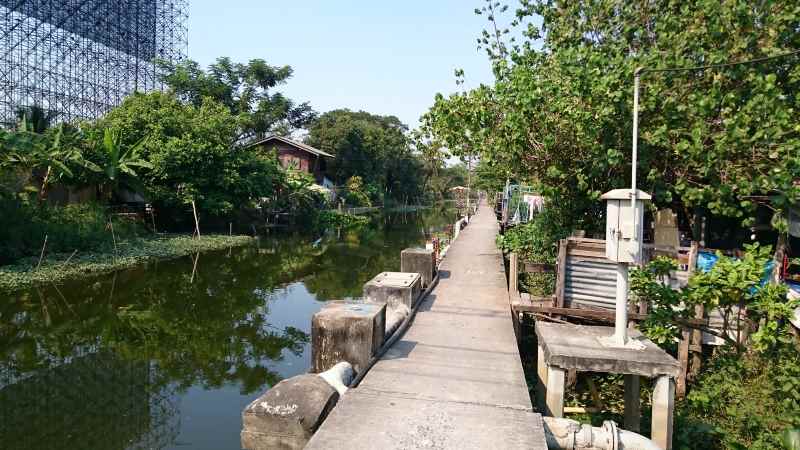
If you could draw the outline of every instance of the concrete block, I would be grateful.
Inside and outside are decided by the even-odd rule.
[[[422,278],[422,287],[426,288],[431,285],[435,275],[436,268],[433,250],[418,248],[409,248],[401,251],[401,272],[419,273]]]
[[[413,308],[414,303],[421,292],[421,277],[418,273],[394,272],[382,272],[363,285],[363,296],[365,300],[370,303],[385,303],[392,309],[396,309],[403,306],[409,310]]]
[[[344,361],[349,362],[358,374],[365,369],[370,359],[383,344],[385,334],[386,304],[361,303],[340,301],[329,302],[312,317],[312,372],[318,373],[329,369],[339,362]]]
[[[551,366],[547,366],[547,381],[545,398],[547,415],[558,418],[563,417],[564,403],[565,378],[566,370]]]
[[[306,374],[283,380],[247,406],[242,413],[243,426],[241,434],[241,447],[248,450],[285,449],[289,450],[302,449],[338,401],[339,393],[327,382],[321,376]]]

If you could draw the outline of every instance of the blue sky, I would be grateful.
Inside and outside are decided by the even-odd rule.
[[[393,114],[412,127],[417,126],[419,117],[432,104],[435,93],[450,93],[462,89],[455,84],[454,69],[462,68],[466,71],[467,89],[493,80],[486,54],[476,49],[476,39],[485,25],[483,18],[474,14],[473,9],[482,4],[482,0],[363,0],[359,1],[337,0],[261,0],[189,0],[189,57],[206,66],[219,56],[229,56],[235,61],[243,62],[253,58],[261,58],[273,65],[291,65],[294,70],[294,77],[280,90],[295,101],[309,101],[316,110],[321,112],[343,107],[385,115]]]

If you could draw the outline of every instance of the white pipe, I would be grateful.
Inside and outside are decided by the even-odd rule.
[[[347,387],[354,377],[354,370],[351,364],[345,361],[338,363],[328,370],[318,374],[322,378],[342,396],[348,389]]]
[[[658,445],[641,435],[628,431],[619,429],[613,421],[605,421],[602,427],[594,427],[569,419],[549,417],[542,417],[547,445],[549,450],[575,450],[582,449],[587,450],[591,449],[598,450],[662,450]]]

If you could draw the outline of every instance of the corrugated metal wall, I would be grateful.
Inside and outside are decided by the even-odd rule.
[[[564,291],[564,302],[566,307],[587,307],[592,308],[615,309],[616,287],[616,263],[606,259],[593,258],[572,256],[568,254],[566,264],[566,271]]]

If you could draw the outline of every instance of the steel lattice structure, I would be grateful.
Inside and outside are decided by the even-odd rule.
[[[146,91],[160,87],[155,59],[178,61],[187,57],[187,18],[188,0],[0,0],[0,123],[13,125],[20,107],[37,106],[55,115],[58,122],[97,118],[135,91]]]

